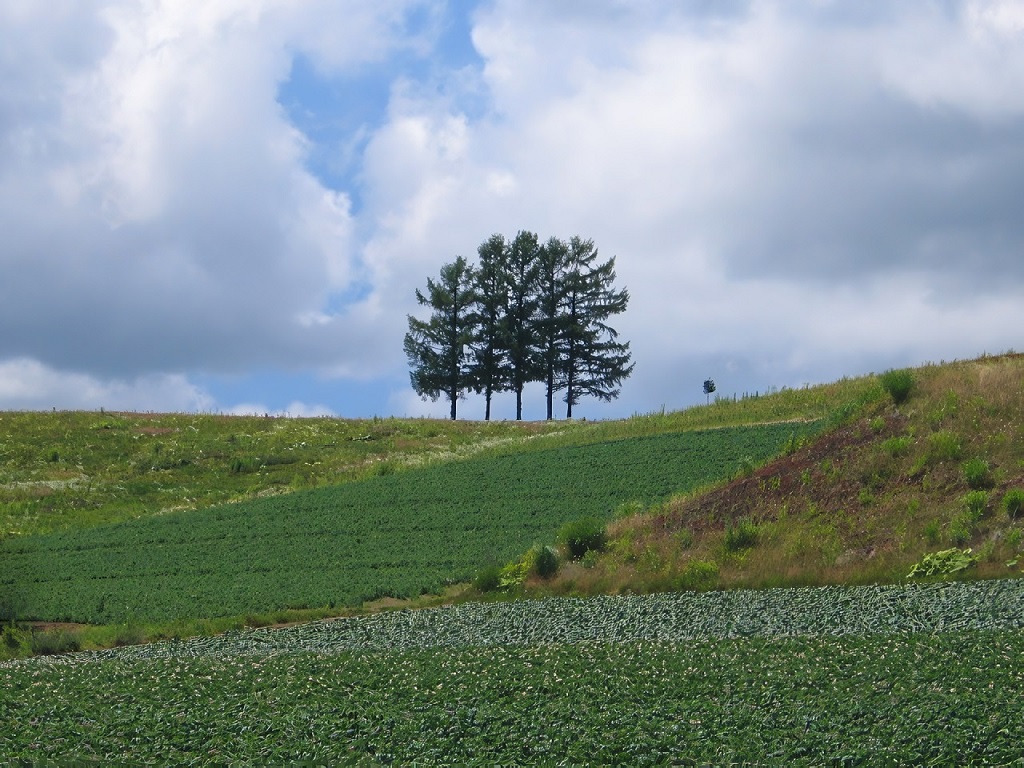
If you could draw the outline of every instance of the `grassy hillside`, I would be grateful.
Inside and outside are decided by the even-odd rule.
[[[384,418],[357,420],[325,418],[272,418],[190,414],[152,414],[96,412],[0,412],[0,539],[122,521],[151,515],[178,512],[309,488],[335,485],[412,467],[480,455],[496,455],[692,430],[778,421],[819,419],[877,389],[873,376],[818,387],[782,391],[766,397],[719,400],[709,406],[675,412],[647,414],[616,421],[490,422]]]
[[[611,525],[607,552],[566,568],[551,582],[533,582],[535,591],[576,594],[669,589],[900,581],[928,554],[953,548],[971,549],[972,569],[961,575],[986,577],[1019,575],[1024,536],[1024,453],[1024,356],[1008,355],[920,368],[909,373],[913,383],[907,399],[897,404],[891,396],[866,397],[859,409],[845,409],[848,419],[818,440],[709,490],[681,497]]]
[[[113,525],[13,538],[0,543],[0,585],[21,617],[49,621],[112,623],[218,617],[291,608],[356,606],[381,596],[405,598],[442,590],[445,584],[469,580],[484,563],[503,563],[534,542],[552,542],[560,525],[585,515],[607,520],[624,502],[645,506],[733,473],[740,462],[762,460],[778,452],[781,446],[811,433],[815,425],[801,422],[676,433],[538,450],[429,466],[354,482],[174,515],[159,515]]]

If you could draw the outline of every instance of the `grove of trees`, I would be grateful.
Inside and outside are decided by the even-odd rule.
[[[618,396],[620,384],[633,371],[628,342],[621,342],[608,319],[625,311],[629,298],[627,289],[615,290],[614,257],[600,263],[594,242],[574,236],[568,242],[553,237],[543,244],[535,233],[521,230],[511,241],[496,233],[477,247],[478,263],[470,264],[462,255],[441,268],[438,280],[428,278],[426,294],[417,288],[416,301],[432,310],[427,321],[409,315],[409,330],[404,340],[413,390],[426,399],[446,398],[450,403],[450,418],[456,419],[457,401],[470,391],[484,396],[486,421],[490,419],[493,395],[500,392],[516,393],[516,420],[522,420],[523,390],[531,381],[545,384],[547,419],[553,418],[553,401],[559,392],[567,406],[566,419],[584,395],[608,401]]]

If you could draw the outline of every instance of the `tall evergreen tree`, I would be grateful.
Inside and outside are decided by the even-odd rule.
[[[485,420],[490,420],[492,395],[508,388],[510,381],[507,352],[505,348],[506,316],[508,300],[507,281],[508,244],[502,234],[494,234],[478,247],[479,262],[474,272],[475,299],[470,321],[472,332],[471,346],[474,354],[469,367],[469,374],[473,390],[478,394],[483,393],[485,400]]]
[[[536,324],[536,341],[540,367],[541,379],[545,386],[547,420],[553,419],[553,402],[555,393],[565,387],[564,364],[566,335],[566,275],[569,264],[569,249],[567,243],[552,236],[541,249],[539,257],[540,275],[538,286],[538,308]]]
[[[536,352],[536,317],[538,309],[538,285],[540,278],[540,247],[537,235],[527,231],[520,231],[510,245],[508,252],[507,274],[508,296],[505,335],[505,346],[510,373],[509,388],[516,393],[516,420],[522,420],[522,395],[524,387],[529,382],[539,380],[540,366]]]
[[[442,394],[450,400],[450,419],[456,420],[457,401],[469,385],[465,349],[471,338],[471,322],[470,311],[474,302],[473,271],[464,257],[458,256],[455,261],[442,267],[438,282],[428,278],[426,297],[418,288],[415,295],[419,304],[431,307],[432,315],[426,322],[408,315],[409,330],[404,339],[404,349],[410,365],[410,378],[413,389],[421,396],[436,401]]]
[[[563,367],[566,393],[564,399],[567,404],[566,418],[572,418],[572,408],[582,396],[589,395],[608,401],[618,396],[620,382],[632,373],[628,343],[617,342],[618,333],[606,322],[611,316],[625,311],[629,298],[627,290],[616,291],[612,288],[615,278],[614,257],[601,264],[595,264],[599,254],[592,241],[575,236],[569,242],[568,264],[565,279],[565,331]]]

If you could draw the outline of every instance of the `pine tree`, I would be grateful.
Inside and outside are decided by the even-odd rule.
[[[473,359],[469,367],[469,375],[472,388],[478,394],[483,393],[485,400],[485,420],[490,420],[493,393],[507,389],[511,383],[507,352],[505,348],[506,316],[508,300],[507,279],[508,244],[502,235],[494,234],[478,247],[479,262],[474,272],[475,298],[471,316]]]
[[[565,333],[563,367],[566,393],[564,399],[567,404],[566,418],[572,418],[572,408],[582,396],[591,395],[607,402],[618,396],[620,382],[629,376],[634,367],[630,362],[629,343],[617,342],[618,333],[606,322],[611,316],[625,311],[629,299],[628,290],[616,291],[612,289],[615,278],[614,257],[602,264],[595,265],[598,253],[592,241],[575,236],[569,242],[568,266],[565,281]]]
[[[545,386],[546,400],[546,418],[550,421],[553,417],[553,402],[555,393],[565,388],[564,364],[567,321],[565,313],[566,306],[566,277],[569,264],[569,247],[563,240],[551,237],[541,250],[539,259],[540,267],[540,279],[538,285],[538,311],[536,323],[536,342],[540,365],[541,379]]]
[[[450,400],[450,418],[455,421],[457,401],[468,387],[469,381],[465,349],[471,338],[471,322],[470,311],[474,302],[473,271],[460,255],[455,261],[442,267],[439,281],[427,280],[427,297],[417,288],[416,297],[419,304],[431,307],[432,315],[426,322],[409,315],[409,331],[404,338],[404,349],[410,365],[410,378],[413,389],[421,396],[436,401],[442,394]]]
[[[507,276],[508,298],[504,339],[510,373],[510,389],[516,393],[516,420],[522,420],[522,395],[524,387],[529,382],[539,380],[540,366],[536,352],[536,317],[538,309],[538,286],[540,275],[539,255],[541,250],[536,233],[519,231],[508,249]]]

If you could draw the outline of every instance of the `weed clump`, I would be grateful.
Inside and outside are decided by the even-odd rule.
[[[908,369],[902,369],[900,370],[890,370],[883,373],[879,378],[879,380],[883,388],[892,398],[895,404],[899,405],[905,402],[909,397],[914,385],[914,378],[912,372]]]
[[[497,590],[500,586],[502,574],[502,566],[495,564],[484,567],[477,571],[472,583],[474,588],[481,593],[491,592]]]
[[[928,436],[927,457],[931,463],[938,463],[943,461],[959,459],[962,453],[962,446],[959,436],[954,432],[943,430],[934,433]]]
[[[734,525],[730,522],[726,524],[725,538],[724,542],[726,550],[730,552],[736,552],[752,547],[756,543],[758,536],[757,526],[748,519],[742,518]]]
[[[1002,504],[1004,509],[1011,520],[1015,520],[1017,516],[1024,507],[1024,489],[1015,488],[1007,491],[1003,497]]]
[[[965,479],[969,487],[975,490],[979,490],[991,487],[992,481],[988,462],[979,458],[974,458],[966,461],[962,464],[962,471]]]

